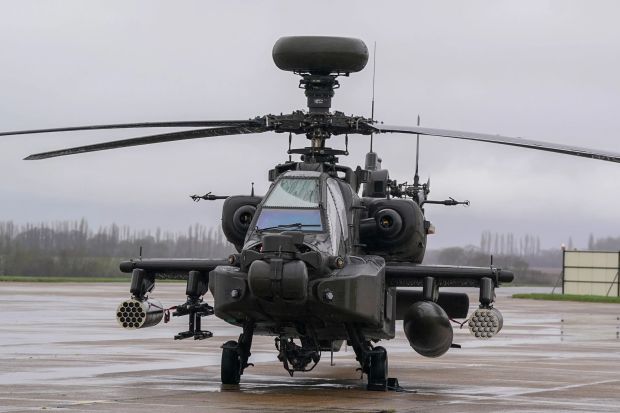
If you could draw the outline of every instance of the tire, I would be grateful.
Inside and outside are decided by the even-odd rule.
[[[388,363],[387,352],[384,347],[378,346],[374,348],[374,352],[370,357],[370,363],[368,377],[368,390],[387,390]]]
[[[234,341],[228,341],[223,346],[221,361],[221,380],[222,384],[235,385],[240,383],[240,361],[237,349],[238,344]]]

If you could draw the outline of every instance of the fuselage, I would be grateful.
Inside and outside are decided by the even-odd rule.
[[[347,339],[347,325],[360,325],[365,336],[373,339],[392,338],[394,334],[395,308],[395,289],[385,287],[385,260],[390,257],[413,257],[422,259],[426,238],[418,228],[423,228],[423,216],[417,204],[410,200],[361,198],[346,180],[322,171],[292,170],[280,174],[257,205],[238,256],[238,266],[220,266],[211,273],[209,285],[215,299],[215,315],[231,323],[240,326],[247,319],[255,320],[257,333],[291,337],[297,337],[311,334],[327,341]],[[384,234],[374,215],[386,210],[393,211],[404,216],[395,232]]]

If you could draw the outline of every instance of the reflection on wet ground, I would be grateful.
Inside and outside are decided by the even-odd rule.
[[[128,284],[44,284],[0,283],[0,305],[2,320],[0,327],[0,412],[52,410],[85,411],[133,411],[168,412],[174,409],[184,411],[327,411],[352,412],[405,411],[428,412],[597,411],[620,412],[620,305],[537,301],[511,299],[514,288],[500,288],[497,306],[504,313],[504,328],[498,336],[488,341],[475,340],[465,328],[455,330],[455,342],[463,346],[438,359],[427,359],[417,355],[408,345],[399,322],[397,339],[383,343],[389,353],[390,375],[398,378],[405,391],[382,393],[366,391],[350,347],[334,354],[334,366],[330,366],[328,354],[313,372],[289,377],[277,360],[272,337],[255,337],[251,360],[256,366],[247,369],[240,386],[222,387],[219,382],[220,344],[239,335],[240,330],[211,317],[206,322],[216,337],[203,341],[173,341],[173,335],[186,327],[184,319],[174,319],[171,323],[136,331],[124,331],[115,324],[114,311],[119,302],[127,296]],[[184,284],[159,284],[154,295],[165,304],[176,304],[184,298]]]

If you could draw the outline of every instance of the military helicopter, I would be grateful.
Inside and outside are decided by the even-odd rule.
[[[396,133],[434,136],[494,143],[620,163],[620,154],[525,139],[450,130],[383,125],[374,119],[330,110],[334,90],[340,87],[338,78],[363,70],[370,55],[363,40],[338,37],[297,36],[280,38],[273,47],[273,60],[278,68],[301,76],[299,87],[305,90],[308,110],[276,115],[263,115],[246,120],[176,121],[86,126],[7,132],[2,135],[88,130],[157,127],[194,127],[185,131],[133,138],[35,154],[24,159],[35,160],[125,147],[216,136],[272,132],[289,134],[289,155],[300,155],[300,161],[289,161],[275,166],[268,175],[271,186],[265,195],[216,196],[210,193],[191,197],[195,200],[223,200],[222,229],[227,239],[238,251],[225,259],[133,259],[120,263],[121,272],[131,273],[130,298],[120,303],[115,314],[118,322],[125,330],[152,327],[172,316],[189,316],[188,328],[173,338],[201,340],[213,337],[212,332],[202,329],[201,318],[212,315],[243,329],[238,339],[222,344],[221,382],[230,385],[238,384],[250,360],[253,335],[274,336],[279,359],[290,374],[312,370],[324,352],[338,352],[346,341],[353,349],[369,390],[398,389],[398,380],[388,377],[388,358],[385,348],[374,344],[395,337],[395,321],[403,320],[404,332],[413,350],[425,357],[439,357],[458,344],[453,343],[452,319],[465,318],[473,336],[488,340],[501,330],[504,318],[494,304],[494,289],[513,280],[513,272],[494,267],[466,267],[422,265],[429,234],[435,229],[425,215],[426,204],[459,205],[467,201],[428,199],[430,183],[420,183],[417,169],[412,185],[391,180],[377,153],[371,150],[366,156],[364,167],[352,168],[339,164],[338,157],[348,155],[348,136]],[[151,297],[157,278],[186,278],[186,302],[168,309]],[[480,305],[469,317],[469,299],[466,293],[439,291],[443,287],[478,287]],[[291,135],[306,135],[309,147],[291,148]],[[329,138],[344,135],[345,150],[325,146]],[[213,307],[203,298],[209,290],[214,298]]]

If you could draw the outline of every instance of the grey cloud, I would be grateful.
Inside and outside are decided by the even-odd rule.
[[[419,112],[424,126],[497,133],[619,151],[620,63],[620,29],[616,21],[620,8],[618,2],[556,1],[401,2],[313,1],[311,5],[295,2],[193,1],[179,2],[139,1],[131,2],[28,2],[4,2],[0,16],[0,130],[129,121],[236,118],[303,108],[305,100],[294,76],[277,70],[271,60],[271,47],[278,36],[294,34],[348,35],[377,43],[377,117],[391,124],[413,124]],[[180,230],[195,222],[219,224],[219,210],[216,204],[193,204],[186,195],[204,191],[226,194],[248,192],[252,180],[260,193],[267,188],[266,171],[285,158],[286,136],[260,135],[166,144],[36,162],[20,161],[29,153],[129,136],[126,131],[3,137],[0,143],[0,220],[33,221],[88,218],[93,226],[115,222]],[[434,196],[472,199],[471,208],[429,208],[429,215],[439,229],[431,247],[478,242],[481,230],[540,234],[544,246],[556,246],[572,235],[577,245],[585,245],[588,235],[619,235],[618,213],[620,172],[618,165],[483,144],[456,142],[440,138],[422,138],[422,174],[431,176]],[[369,115],[371,68],[342,80],[332,108],[362,115]],[[412,179],[414,140],[406,136],[377,137],[376,146],[395,179]],[[352,155],[344,162],[352,166],[362,163],[368,137],[351,138]],[[343,146],[341,138],[332,139],[335,146]]]

